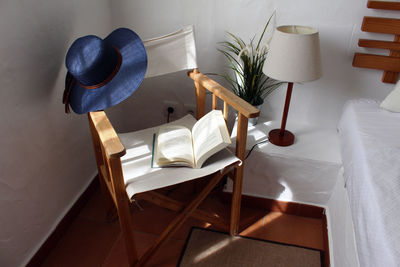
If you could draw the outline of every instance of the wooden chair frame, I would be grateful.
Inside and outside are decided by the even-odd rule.
[[[225,224],[207,213],[196,209],[223,177],[228,174],[233,180],[233,190],[230,221],[230,235],[237,235],[239,230],[240,208],[244,162],[246,146],[248,118],[259,116],[260,111],[205,75],[195,69],[188,72],[188,76],[194,80],[196,95],[196,114],[198,119],[205,115],[206,105],[206,90],[212,94],[212,109],[218,109],[218,98],[224,102],[223,111],[224,117],[227,121],[229,106],[237,111],[238,120],[235,156],[242,160],[242,164],[233,164],[234,169],[230,166],[213,174],[212,178],[197,197],[188,206],[153,191],[137,194],[135,198],[147,200],[166,208],[181,212],[169,225],[156,241],[153,246],[148,249],[142,257],[138,258],[135,245],[130,207],[131,202],[125,189],[121,162],[121,158],[126,152],[124,147],[104,111],[92,112],[88,113],[90,129],[97,163],[101,187],[105,201],[105,206],[108,213],[115,207],[119,218],[120,225],[126,248],[130,266],[143,266],[155,252],[161,244],[175,232],[186,220],[190,216],[207,221],[222,228]]]

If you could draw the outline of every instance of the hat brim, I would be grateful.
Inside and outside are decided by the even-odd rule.
[[[104,41],[116,47],[120,51],[122,58],[121,65],[117,74],[104,86],[94,89],[85,89],[76,82],[72,85],[70,96],[70,106],[75,113],[81,114],[93,111],[103,110],[113,106],[121,102],[130,96],[139,87],[143,80],[147,69],[147,55],[142,41],[136,33],[126,28],[120,28],[115,30],[106,37]]]

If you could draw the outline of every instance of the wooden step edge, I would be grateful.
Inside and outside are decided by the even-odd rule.
[[[395,35],[400,34],[400,19],[391,18],[387,18],[370,16],[365,16],[362,23],[361,30],[365,32],[378,33],[389,34],[393,34]]]
[[[369,54],[359,53],[355,53],[352,65],[355,67],[357,67],[375,69],[382,70],[394,72],[400,72],[400,62],[399,58],[395,57],[386,56]]]
[[[382,1],[368,1],[367,3],[367,7],[373,9],[390,10],[399,10],[400,12],[400,2]]]
[[[385,49],[397,51],[400,51],[400,43],[389,41],[374,40],[368,39],[359,39],[358,44],[359,47],[372,48],[381,49]]]

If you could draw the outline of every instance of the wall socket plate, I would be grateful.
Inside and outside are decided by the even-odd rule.
[[[165,100],[163,103],[163,113],[164,117],[167,117],[168,115],[168,107],[172,107],[174,110],[174,112],[170,114],[170,118],[178,118],[181,112],[179,103],[175,101]]]

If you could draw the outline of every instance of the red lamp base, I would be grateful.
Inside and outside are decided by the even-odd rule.
[[[295,136],[290,131],[284,130],[283,135],[281,133],[281,129],[274,129],[269,132],[269,141],[273,144],[279,146],[289,146],[293,144],[294,142]]]

